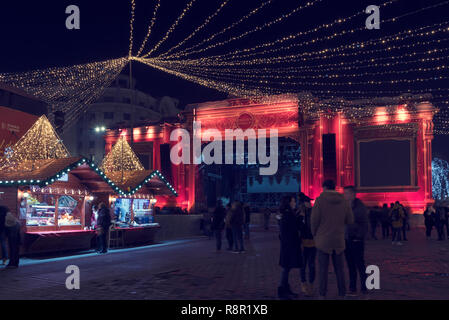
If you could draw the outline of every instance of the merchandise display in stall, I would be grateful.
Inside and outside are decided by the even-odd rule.
[[[26,226],[55,226],[55,220],[56,206],[58,198],[54,195],[42,194],[30,194],[26,199],[26,201],[21,201],[21,212],[23,208],[26,213]]]
[[[57,210],[58,216],[58,226],[67,226],[80,225],[82,224],[81,219],[83,201],[83,197],[78,197],[74,198],[71,196],[67,196],[63,195],[58,200],[58,206]]]
[[[84,211],[83,207],[85,199],[85,195],[74,196],[43,193],[45,191],[34,186],[32,188],[36,192],[23,192],[23,198],[20,204],[20,215],[21,219],[26,220],[26,227],[61,227],[72,226],[77,228],[77,229],[83,225],[82,218]]]
[[[135,224],[139,225],[143,225],[153,223],[154,221],[152,205],[152,200],[148,199],[133,199],[133,208],[134,218],[133,220]]]
[[[117,198],[113,197],[111,202],[111,207],[113,211],[115,218],[116,224],[121,227],[144,226],[150,225],[154,222],[153,213],[153,205],[155,201],[154,199],[132,198]]]
[[[113,204],[113,210],[115,215],[116,221],[120,223],[131,224],[132,217],[131,216],[131,207],[132,199],[124,198],[117,198]]]

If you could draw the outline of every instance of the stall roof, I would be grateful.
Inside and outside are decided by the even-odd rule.
[[[120,189],[125,190],[132,194],[136,192],[140,189],[145,186],[151,190],[158,195],[173,195],[177,196],[177,192],[166,179],[158,170],[150,171],[152,170],[136,170],[134,171],[126,171],[122,173],[121,171],[113,172],[108,172],[107,177],[111,179]]]
[[[32,161],[24,161],[17,166],[0,170],[0,186],[15,186],[35,184],[41,186],[51,185],[65,174],[70,173],[76,176],[84,184],[93,191],[101,191],[114,192],[123,196],[132,195],[144,186],[156,191],[155,194],[165,194],[164,189],[177,197],[176,191],[158,170],[152,171],[144,170],[131,172],[126,174],[127,178],[123,183],[114,183],[121,180],[113,179],[113,175],[108,176],[98,167],[88,159],[80,157],[70,157],[70,158],[35,160],[33,165]]]

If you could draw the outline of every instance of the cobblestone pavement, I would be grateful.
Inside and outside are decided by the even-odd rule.
[[[46,262],[38,261],[27,263],[17,270],[0,270],[0,299],[195,299],[276,299],[276,291],[280,274],[278,263],[279,253],[278,231],[274,227],[268,232],[254,227],[251,240],[245,241],[247,252],[243,254],[235,254],[225,251],[217,254],[214,249],[214,241],[206,238],[198,238],[162,246],[147,247],[139,249],[113,251],[106,255],[92,255],[80,256]],[[353,299],[449,299],[449,241],[425,240],[423,229],[413,229],[409,236],[409,241],[402,246],[392,246],[389,240],[368,240],[366,246],[366,263],[379,265],[381,275],[381,289]],[[81,290],[66,290],[65,285],[65,268],[72,264],[79,266],[81,273]],[[294,291],[299,292],[299,272],[295,269],[289,278]],[[336,287],[334,274],[329,275],[329,299],[336,298]]]

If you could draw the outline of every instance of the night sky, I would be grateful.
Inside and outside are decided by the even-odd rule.
[[[0,54],[0,72],[16,72],[55,66],[64,66],[127,56],[129,40],[130,0],[111,1],[99,0],[91,1],[67,0],[49,1],[17,1],[2,1],[0,5],[0,36],[2,47]],[[292,33],[306,30],[341,17],[349,16],[371,4],[379,4],[385,1],[346,1],[325,0],[312,8],[290,17],[287,21],[215,50],[208,51],[208,55],[225,53],[237,48],[245,48]],[[201,102],[227,98],[226,94],[191,83],[152,69],[136,62],[133,69],[138,88],[156,97],[167,95],[181,99],[181,107],[189,103]],[[352,40],[366,40],[400,31],[408,27],[415,28],[447,20],[448,5],[435,10],[429,10],[404,20],[397,24],[381,25],[381,30],[363,32]],[[197,0],[192,9],[169,39],[156,53],[161,53],[182,40],[214,11],[222,1],[210,0]],[[251,9],[259,6],[262,1],[248,0],[232,0],[214,21],[187,44],[186,47],[195,44],[205,37],[222,29],[239,18]],[[274,0],[273,3],[245,23],[222,36],[218,40],[225,40],[231,35],[236,35],[287,12],[307,1],[291,0]],[[163,0],[153,34],[146,47],[149,48],[159,40],[180,13],[188,0]],[[135,43],[135,53],[144,39],[156,0],[136,0]],[[427,0],[411,1],[401,0],[381,11],[381,20],[444,1],[440,0]],[[66,16],[65,9],[70,4],[79,5],[81,13],[81,30],[66,30],[65,25]],[[434,144],[434,153],[449,160],[449,138],[445,137],[436,137]],[[344,26],[352,28],[364,25],[367,14]],[[340,45],[342,40],[327,42],[311,49],[316,49]]]

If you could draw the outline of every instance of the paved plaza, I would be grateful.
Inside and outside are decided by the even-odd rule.
[[[268,232],[256,227],[252,229],[251,240],[245,241],[247,252],[243,254],[236,254],[225,251],[216,254],[214,247],[214,241],[204,237],[170,242],[158,245],[112,251],[106,255],[98,255],[91,253],[69,257],[24,259],[21,267],[16,270],[0,270],[0,299],[198,299],[276,299],[276,291],[280,274],[278,263],[279,253],[279,244],[277,227],[273,226]],[[361,296],[353,299],[449,299],[449,241],[425,240],[424,229],[413,229],[403,246],[392,246],[389,240],[368,240],[366,246],[366,263],[379,266],[381,274],[381,289],[370,292],[367,296]],[[65,286],[66,277],[65,270],[68,265],[77,265],[81,272],[81,288],[77,290],[68,290]],[[299,292],[299,273],[295,269],[289,277],[294,291]],[[336,299],[336,287],[334,274],[330,274],[329,299]]]

